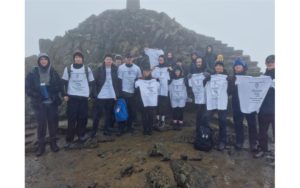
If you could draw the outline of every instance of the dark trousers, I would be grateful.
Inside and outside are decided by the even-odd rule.
[[[158,102],[157,111],[157,115],[161,116],[165,116],[167,112],[168,103],[169,97],[167,96],[158,96]]]
[[[105,120],[104,128],[104,132],[110,132],[110,126],[111,128],[113,123],[114,117],[114,110],[115,100],[113,99],[96,99],[95,104],[94,102],[93,117],[93,131],[97,132],[96,131],[98,130],[99,122],[103,111],[104,114]]]
[[[183,120],[183,118],[184,108],[180,107],[175,107],[177,108],[172,108],[173,121],[174,120],[184,121]]]
[[[219,132],[219,142],[226,144],[227,140],[226,123],[227,125],[226,120],[227,112],[226,110],[207,110],[204,116],[205,121],[204,119],[205,124],[203,125],[208,126],[209,126],[210,121],[213,114],[216,111],[218,112],[218,116]]]
[[[152,131],[153,124],[154,120],[155,108],[157,107],[143,107],[142,110],[142,120],[143,128],[145,133],[151,133]]]
[[[235,129],[236,137],[236,144],[238,144],[243,145],[244,141],[244,127],[243,122],[244,118],[246,118],[248,126],[248,130],[249,138],[250,149],[254,149],[257,143],[257,129],[256,116],[256,112],[254,112],[250,114],[245,114],[240,111],[234,111],[233,114],[234,125]]]
[[[44,103],[40,104],[37,106],[39,107],[35,107],[34,110],[36,118],[38,125],[37,132],[38,140],[39,144],[45,144],[46,140],[45,140],[47,129],[47,125],[48,127],[49,135],[51,143],[56,141],[57,130],[58,128],[58,109],[57,105],[51,104],[42,104]]]
[[[83,136],[84,138],[88,117],[88,98],[80,97],[69,97],[69,99],[67,103],[67,109],[68,125],[66,139],[67,142],[71,142],[75,139],[74,138],[76,134],[80,140]]]
[[[273,114],[258,114],[259,130],[259,145],[261,149],[265,152],[269,151],[268,150],[268,131],[270,123],[275,129],[275,115]],[[273,130],[275,130],[274,128]]]
[[[128,119],[126,124],[129,129],[132,127],[132,123],[134,119],[135,121],[136,115],[136,109],[135,111],[136,107],[135,98],[134,96],[130,97],[124,97],[125,102],[126,102],[128,113]]]
[[[200,126],[204,126],[205,124],[205,119],[204,119],[205,117],[204,116],[206,112],[206,105],[204,104],[196,104],[196,132],[198,132],[199,125]]]

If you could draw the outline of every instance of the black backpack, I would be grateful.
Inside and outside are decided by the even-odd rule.
[[[201,151],[210,151],[213,147],[213,132],[211,128],[206,126],[199,126],[198,131],[196,134],[196,137],[194,141],[194,148]]]

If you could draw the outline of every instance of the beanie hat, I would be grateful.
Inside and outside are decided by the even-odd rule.
[[[218,65],[220,65],[224,67],[224,62],[222,61],[216,61],[215,66],[216,67]]]
[[[75,56],[80,56],[83,60],[84,58],[82,52],[80,50],[76,50],[73,55],[73,59],[75,59]]]
[[[233,64],[233,68],[238,65],[241,65],[246,71],[248,67],[246,63],[239,58],[237,58]]]
[[[115,60],[122,60],[122,56],[120,55],[116,55],[115,58]]]
[[[224,58],[222,54],[220,54],[217,56],[217,60],[215,61],[222,61],[223,63],[224,59]]]

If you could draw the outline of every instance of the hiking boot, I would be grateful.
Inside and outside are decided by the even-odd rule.
[[[264,156],[265,154],[265,152],[264,151],[261,151],[257,152],[254,156],[254,158],[260,158]]]
[[[36,152],[36,156],[38,157],[42,155],[43,155],[43,154],[45,151],[45,144],[39,144],[39,145]]]
[[[165,127],[165,121],[160,121],[159,124],[159,128],[161,129]]]
[[[57,145],[56,141],[52,141],[54,142],[50,142],[50,147],[52,152],[58,152],[59,151],[59,147]]]
[[[225,144],[222,142],[221,142],[218,147],[219,152],[220,151],[223,151],[225,148]]]
[[[97,131],[93,130],[88,133],[88,134],[90,138],[94,138],[96,136],[96,132]]]
[[[243,145],[239,143],[238,142],[235,146],[235,150],[240,151],[243,149]]]
[[[159,127],[160,121],[156,119],[155,118],[154,125],[155,128]]]

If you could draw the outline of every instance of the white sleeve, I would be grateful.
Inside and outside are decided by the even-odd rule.
[[[63,74],[62,79],[68,81],[69,79],[69,77],[67,67],[65,67]]]
[[[89,82],[95,81],[94,80],[94,78],[93,73],[89,67],[88,68],[88,76]]]
[[[123,79],[123,74],[121,73],[123,73],[122,69],[122,65],[121,64],[118,68],[117,72],[118,76],[119,79]]]
[[[138,79],[135,83],[135,88],[138,88],[139,86],[139,84]]]

